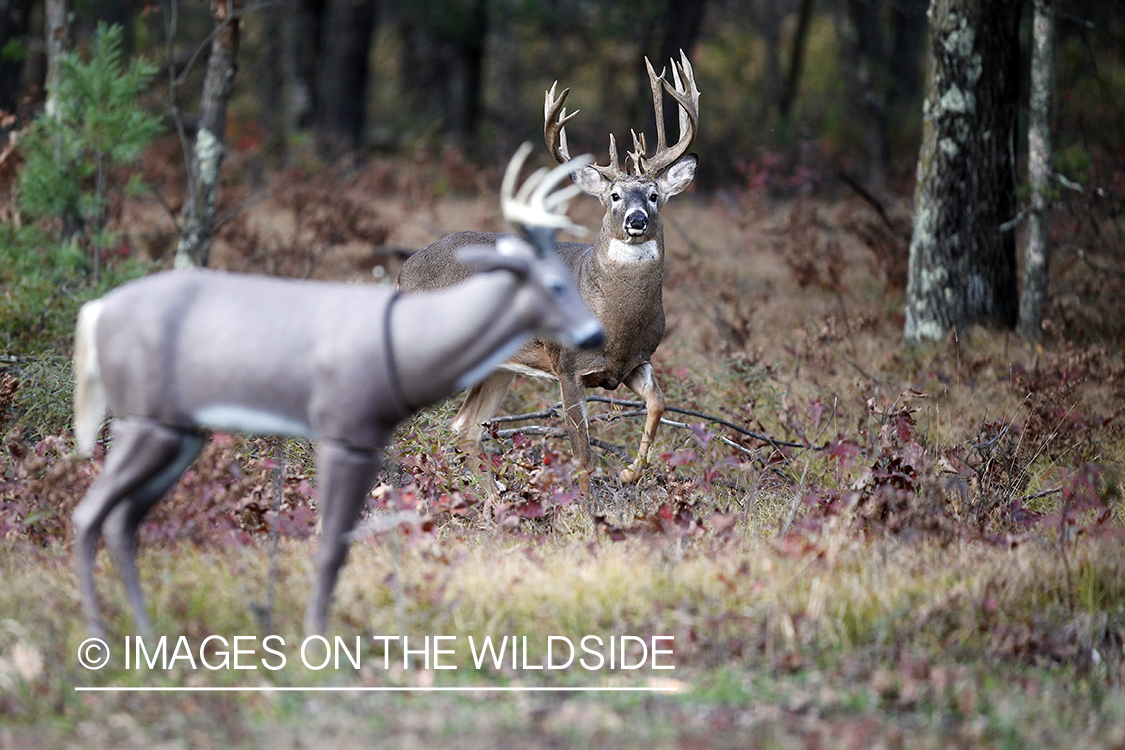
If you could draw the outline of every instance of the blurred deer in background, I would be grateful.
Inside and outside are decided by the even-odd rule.
[[[516,194],[514,181],[531,145],[526,143],[509,165],[502,189],[503,215],[526,231],[531,243],[511,234],[491,247],[465,246],[457,257],[474,274],[456,287],[408,295],[384,287],[293,280],[204,271],[167,272],[129,283],[80,309],[76,334],[75,436],[79,451],[91,451],[107,409],[113,413],[112,444],[101,473],[74,513],[76,563],[86,616],[92,632],[102,631],[94,580],[95,545],[103,530],[141,632],[150,632],[136,568],[136,532],[144,516],[200,452],[205,438],[199,427],[273,435],[294,435],[316,439],[322,533],[314,589],[305,624],[313,634],[325,631],[332,593],[354,528],[395,425],[419,409],[478,382],[532,334],[564,341],[576,351],[601,345],[602,334],[552,245],[556,228],[574,228],[562,211],[568,198],[579,192],[574,185],[551,194],[551,188],[590,158],[533,174]]]
[[[633,172],[620,168],[615,138],[609,135],[609,164],[578,168],[571,176],[582,190],[599,198],[606,210],[595,244],[559,243],[558,252],[575,277],[583,299],[601,323],[606,342],[596,350],[581,350],[544,339],[533,339],[494,372],[470,390],[452,425],[475,456],[479,454],[486,423],[495,415],[515,374],[559,380],[565,424],[573,451],[586,471],[580,481],[582,492],[588,495],[592,458],[588,430],[585,389],[592,386],[615,390],[622,383],[646,401],[646,421],[635,460],[618,475],[623,484],[635,481],[646,464],[664,408],[664,398],[649,360],[661,341],[666,327],[661,293],[664,271],[664,238],[660,211],[668,199],[686,189],[696,174],[697,158],[688,152],[697,131],[699,94],[689,61],[681,51],[681,62],[672,61],[673,86],[646,61],[654,101],[657,141],[654,153],[648,156],[645,136],[633,133],[634,151],[628,154]],[[442,288],[462,281],[472,271],[456,257],[460,247],[497,243],[505,235],[477,232],[462,232],[445,237],[409,258],[401,269],[397,284],[406,291]],[[578,113],[567,114],[564,105],[569,88],[555,98],[556,83],[546,94],[544,136],[549,151],[561,163],[570,159],[564,125]],[[679,141],[670,147],[666,142],[662,99],[665,89],[679,105]]]

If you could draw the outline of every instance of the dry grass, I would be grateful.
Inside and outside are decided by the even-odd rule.
[[[365,643],[363,668],[313,672],[298,666],[294,649],[288,649],[292,665],[277,673],[188,670],[125,671],[119,656],[105,672],[86,672],[73,661],[82,634],[76,593],[63,549],[10,548],[4,558],[3,623],[1,671],[9,735],[137,746],[178,735],[193,745],[272,745],[281,738],[339,736],[356,743],[376,728],[402,747],[419,738],[428,746],[447,746],[467,730],[484,747],[489,739],[530,747],[529,729],[554,742],[628,747],[700,734],[721,744],[774,735],[777,748],[831,734],[834,727],[864,724],[863,737],[915,748],[968,741],[976,746],[1035,746],[1074,731],[1085,746],[1120,741],[1122,662],[1120,634],[1125,628],[1125,552],[1119,539],[1082,545],[1071,564],[1078,574],[1070,583],[1056,549],[1032,543],[1009,550],[978,544],[947,546],[890,540],[869,544],[833,534],[799,551],[756,539],[651,540],[592,545],[561,540],[517,541],[488,535],[445,532],[403,543],[374,538],[356,544],[337,593],[336,629],[347,642],[360,635]],[[198,643],[208,635],[261,634],[246,603],[262,600],[267,557],[264,545],[205,552],[189,547],[149,551],[141,557],[157,632]],[[545,635],[674,634],[676,671],[659,674],[570,671],[547,677],[524,669],[474,670],[465,644],[468,636],[528,635],[537,648],[529,663],[542,663]],[[434,694],[400,698],[301,695],[215,696],[74,695],[73,685],[531,685],[675,684],[680,692],[639,702],[620,697],[494,696],[487,701]],[[313,543],[292,542],[282,547],[276,633],[296,644]],[[406,670],[395,648],[385,670],[383,652],[370,635],[455,635],[457,671],[422,670],[419,658]],[[118,586],[102,571],[116,646],[131,631]],[[699,720],[699,711],[713,714],[711,725]]]

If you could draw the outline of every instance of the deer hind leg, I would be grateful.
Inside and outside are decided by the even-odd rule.
[[[624,382],[627,387],[642,398],[646,404],[646,421],[637,455],[632,464],[620,472],[619,478],[622,483],[629,484],[637,480],[647,461],[658,428],[665,409],[665,402],[663,394],[655,378],[651,363],[645,362],[634,369],[627,377]]]
[[[144,516],[198,454],[203,440],[198,434],[144,420],[119,419],[113,423],[113,444],[100,475],[74,512],[75,538],[75,555],[81,593],[89,629],[97,633],[103,632],[94,582],[94,565],[97,541],[103,530],[131,606],[138,629],[144,633],[151,632],[135,565],[136,530]]]
[[[318,448],[319,502],[322,524],[314,592],[306,613],[306,634],[324,634],[327,630],[329,607],[340,569],[346,560],[350,538],[358,520],[367,496],[373,485],[379,466],[378,456],[374,450],[352,448],[338,443],[322,442]]]
[[[479,383],[470,389],[460,409],[451,424],[452,429],[459,434],[459,446],[469,453],[474,470],[484,479],[488,496],[485,511],[486,517],[491,519],[491,508],[498,494],[492,474],[490,461],[482,455],[482,442],[486,424],[496,413],[505,396],[514,377],[514,373],[503,370],[496,370]]]
[[[575,458],[579,461],[582,470],[579,476],[579,490],[584,497],[590,497],[590,474],[593,462],[589,436],[585,387],[577,375],[572,375],[562,372],[559,377],[564,422]]]

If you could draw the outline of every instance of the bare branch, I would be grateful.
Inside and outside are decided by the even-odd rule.
[[[776,439],[749,429],[719,417],[694,410],[671,406],[665,406],[665,411],[697,417],[722,426],[741,434],[777,448],[788,447],[809,450],[820,450],[823,446]],[[630,407],[638,410],[606,416],[610,419],[629,418],[646,415],[645,402],[590,395],[586,401],[605,403],[615,406]],[[557,403],[544,410],[524,414],[493,418],[490,423],[495,424],[557,417],[562,403]],[[553,430],[558,429],[558,435],[551,434],[546,436],[565,436],[566,432],[559,428],[540,428],[526,427],[502,430],[497,433],[500,437],[508,437],[518,432],[526,434],[545,435],[540,429]],[[688,424],[662,418],[661,423],[674,427],[691,428]],[[729,444],[746,452],[745,447],[723,438],[724,443]]]

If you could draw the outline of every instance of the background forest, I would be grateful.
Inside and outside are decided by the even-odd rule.
[[[331,738],[339,744],[444,747],[1125,747],[1125,557],[1120,484],[1125,461],[1125,136],[1125,10],[1113,3],[983,0],[801,0],[583,2],[568,0],[337,0],[112,2],[101,0],[0,0],[0,747],[83,746],[295,747]],[[589,390],[597,465],[592,498],[578,499],[569,443],[560,438],[556,388],[517,380],[486,443],[502,492],[494,525],[483,519],[481,481],[449,446],[456,397],[400,426],[337,589],[333,628],[365,639],[362,670],[256,672],[251,684],[286,687],[647,687],[643,693],[76,693],[76,686],[229,687],[249,684],[244,673],[81,667],[74,656],[86,636],[71,558],[71,512],[102,466],[106,437],[91,460],[74,455],[70,419],[73,319],[80,305],[134,276],[182,265],[362,283],[391,284],[404,257],[457,229],[501,230],[499,172],[521,141],[533,141],[542,165],[543,93],[557,79],[581,114],[566,127],[572,149],[605,160],[608,136],[655,130],[644,56],[659,67],[684,49],[701,93],[695,183],[665,207],[667,336],[652,360],[669,405],[650,472],[634,487],[614,479],[636,445],[642,413],[620,393]],[[142,528],[139,563],[157,635],[278,634],[297,643],[315,553],[316,479],[310,444],[218,434]],[[369,636],[387,634],[674,635],[676,670],[659,674],[530,673],[507,667],[430,671]],[[974,273],[940,252],[953,246],[998,272],[980,308],[949,308],[921,293],[924,273],[945,268],[955,290]],[[97,576],[113,643],[132,633],[128,606],[106,555]],[[947,116],[970,97],[1009,131]],[[592,229],[603,209],[585,196],[572,202],[571,217]]]

